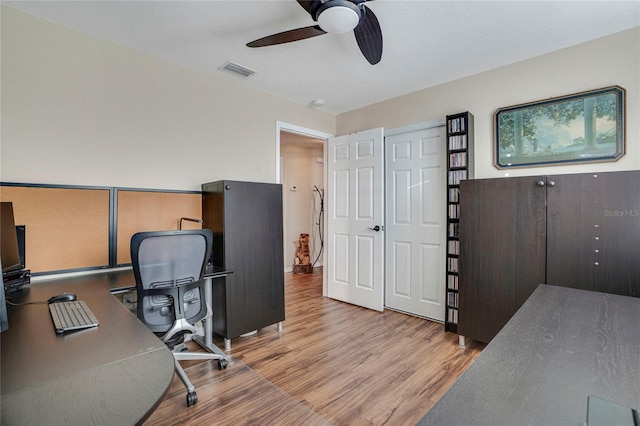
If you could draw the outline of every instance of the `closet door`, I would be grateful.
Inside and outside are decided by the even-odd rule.
[[[640,202],[640,171],[549,176],[547,180],[548,211],[547,216],[547,284],[640,297]]]
[[[460,238],[459,315],[458,334],[478,341],[489,342],[506,323],[540,283],[545,283],[545,200],[546,194],[544,177],[526,177],[522,178],[470,180],[460,182]]]

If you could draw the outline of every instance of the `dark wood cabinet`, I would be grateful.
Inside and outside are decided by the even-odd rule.
[[[459,314],[458,335],[489,343],[540,283],[640,297],[640,188],[640,171],[617,172],[472,180],[460,183],[460,241]]]
[[[545,282],[545,188],[535,184],[545,177],[528,177],[522,178],[473,180],[461,182],[460,257],[460,296],[458,333],[463,336],[485,342],[493,338],[539,284]]]
[[[636,297],[640,297],[640,171],[551,176],[547,178],[547,283],[555,285]]]
[[[234,272],[225,278],[213,281],[213,328],[215,333],[229,339],[285,320],[284,292],[282,186],[278,184],[232,181],[225,180],[202,185],[203,198],[202,207],[203,227],[211,229],[214,233],[213,264]]]

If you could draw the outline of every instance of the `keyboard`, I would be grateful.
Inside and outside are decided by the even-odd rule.
[[[54,326],[56,334],[61,334],[68,331],[77,330],[94,327],[100,324],[84,301],[68,301],[48,304]]]

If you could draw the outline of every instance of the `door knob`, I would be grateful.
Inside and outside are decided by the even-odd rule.
[[[376,225],[372,228],[367,228],[370,230],[376,231],[376,232],[380,231],[381,227],[380,229],[380,226]]]

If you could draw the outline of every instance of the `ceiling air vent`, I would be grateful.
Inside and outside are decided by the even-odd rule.
[[[218,69],[246,78],[254,74],[256,72],[237,64],[231,62],[227,62]]]

